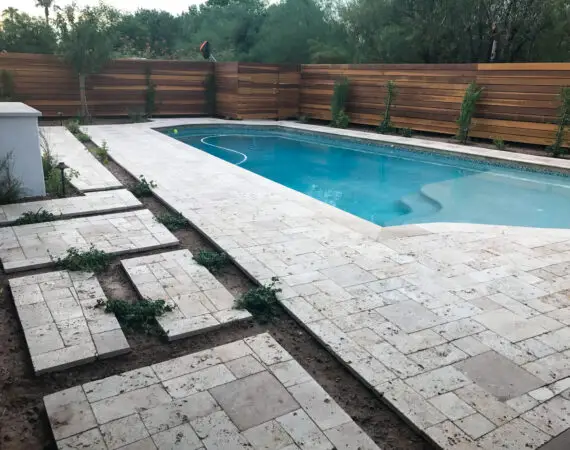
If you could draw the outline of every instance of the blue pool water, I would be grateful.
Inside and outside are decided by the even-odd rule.
[[[543,227],[570,228],[570,177],[553,173],[545,173],[457,158],[433,153],[394,148],[388,145],[372,144],[355,140],[336,139],[326,136],[285,131],[236,127],[179,128],[176,135],[170,130],[164,132],[181,141],[217,157],[370,221],[385,226],[415,223],[438,222],[458,222]]]

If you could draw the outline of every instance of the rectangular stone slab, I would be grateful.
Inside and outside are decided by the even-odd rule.
[[[5,225],[12,224],[26,212],[31,212],[35,213],[41,210],[51,213],[57,216],[61,219],[89,215],[123,211],[138,208],[142,206],[141,202],[129,191],[125,189],[117,189],[108,191],[90,192],[82,196],[35,201],[36,202],[17,203],[0,206],[0,225]]]
[[[0,257],[6,273],[51,266],[58,257],[64,257],[68,249],[73,247],[86,252],[92,245],[99,250],[114,254],[120,254],[172,246],[178,243],[178,239],[162,225],[155,220],[151,212],[147,210],[134,211],[34,224],[0,228]]]
[[[93,273],[59,271],[10,279],[9,283],[16,308],[25,336],[35,373],[39,375],[43,373],[56,371],[91,362],[98,358],[106,358],[129,352],[130,347],[115,316],[104,312],[102,308],[96,308],[98,300],[106,301],[106,297]]]
[[[266,333],[74,387],[44,397],[44,404],[58,448],[62,450],[93,448],[167,448],[236,450],[241,449],[312,449],[329,450],[338,449],[381,450],[374,442],[281,346]],[[172,398],[170,389],[174,384],[187,387],[191,392],[180,398]]]
[[[153,300],[165,300],[175,309],[158,318],[158,322],[170,340],[178,339],[202,332],[235,321],[247,319],[251,317],[250,313],[244,310],[237,310],[233,308],[235,299],[231,293],[204,267],[194,261],[192,253],[188,250],[182,250],[122,260],[121,263],[142,298]]]

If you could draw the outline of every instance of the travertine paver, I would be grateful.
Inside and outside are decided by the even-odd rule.
[[[64,127],[41,127],[40,129],[52,153],[58,162],[64,161],[71,169],[77,171],[77,176],[70,178],[70,183],[79,191],[84,192],[114,189],[123,187],[121,183],[87,150],[83,144],[79,141]]]
[[[37,201],[33,202],[19,203],[0,206],[0,224],[4,225],[13,223],[26,212],[37,212],[41,210],[60,216],[61,219],[86,215],[100,214],[134,209],[142,206],[141,202],[129,191],[122,189],[107,191],[89,192],[82,196]]]
[[[90,362],[98,358],[107,358],[131,351],[129,345],[116,318],[96,307],[98,300],[106,301],[106,297],[93,273],[58,271],[10,279],[9,283],[16,308],[24,333],[36,375],[47,372],[60,370]]]
[[[155,126],[177,126],[183,124],[222,124],[227,122],[213,119],[175,119],[148,124],[90,127],[89,131],[95,141],[108,140],[113,158],[134,175],[142,173],[159,183],[155,191],[167,204],[178,210],[258,281],[266,282],[273,276],[280,277],[283,292],[278,296],[284,306],[335,355],[427,435],[445,449],[473,449],[520,448],[537,449],[570,423],[557,421],[548,427],[538,419],[547,410],[555,418],[564,413],[568,394],[554,388],[557,383],[570,383],[570,351],[567,340],[570,323],[570,230],[444,223],[382,228],[216,158],[152,130]],[[485,157],[569,169],[570,162],[425,141],[291,123],[276,124],[289,128],[441,149],[450,153],[478,154]],[[530,375],[533,383],[514,383],[513,387],[505,386],[504,365],[489,365],[484,379],[458,365],[464,360],[493,351]],[[260,122],[242,122],[246,125],[264,125]],[[499,389],[490,388],[492,383],[500,383]]]
[[[196,263],[190,251],[186,250],[181,250],[153,255],[122,260],[121,263],[140,295],[144,298],[154,300],[161,299],[167,301],[174,309],[157,319],[159,324],[170,340],[178,339],[214,328],[227,323],[250,318],[250,313],[244,310],[233,309],[235,299],[231,293],[204,267]]]
[[[7,273],[49,266],[54,263],[54,259],[65,255],[68,248],[74,247],[80,250],[88,250],[92,245],[99,250],[114,254],[154,249],[176,245],[179,241],[164,226],[156,221],[150,211],[146,210],[133,211],[35,224],[0,228],[0,256],[4,269]]]
[[[235,342],[71,388],[44,397],[44,403],[58,448],[64,450],[91,448],[104,450],[123,449],[183,449],[232,450],[245,449],[268,450],[380,450],[351,418],[271,336],[266,333]]]

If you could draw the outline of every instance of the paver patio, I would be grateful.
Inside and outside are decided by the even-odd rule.
[[[151,212],[147,210],[134,211],[34,224],[0,228],[0,258],[6,273],[49,266],[54,264],[54,258],[64,256],[71,246],[81,250],[87,250],[92,246],[100,250],[113,254],[155,249],[175,245],[179,242],[163,225],[157,222]]]
[[[250,312],[233,309],[235,299],[231,293],[204,267],[196,263],[190,251],[182,250],[154,255],[121,260],[121,264],[135,286],[140,296],[151,300],[162,299],[175,308],[157,319],[160,326],[166,334],[169,340],[179,339],[233,322],[251,317]]]
[[[0,206],[0,225],[12,224],[26,212],[36,212],[43,210],[58,216],[62,219],[73,217],[122,211],[138,208],[142,206],[141,202],[130,192],[124,189],[95,192],[89,192],[82,196],[53,199],[22,203],[4,205]]]
[[[380,450],[343,410],[289,354],[267,333],[75,387],[46,396],[44,402],[58,449],[184,449],[233,450],[242,449],[271,450],[358,450]]]
[[[78,176],[70,178],[70,182],[79,192],[84,192],[114,189],[123,187],[121,183],[86,149],[84,145],[80,142],[64,127],[41,127],[40,129],[48,144],[51,152],[55,155],[58,162],[64,161],[69,167],[78,172]]]
[[[348,367],[427,436],[445,449],[535,449],[569,429],[570,391],[570,230],[540,229],[464,224],[429,224],[382,228],[232,165],[150,129],[154,126],[180,125],[181,121],[160,120],[153,124],[90,127],[89,131],[96,143],[107,139],[114,159],[134,175],[142,173],[159,183],[154,192],[228,253],[246,271],[262,283],[274,276],[280,277],[283,291],[279,298],[283,305]],[[281,123],[285,126],[392,142],[403,142],[400,138],[320,127]],[[500,153],[502,157],[538,165],[555,164],[567,168],[570,162],[530,156]],[[412,139],[417,146],[441,146],[450,152],[474,153],[473,149]],[[500,157],[497,151],[476,149],[487,158]],[[211,119],[195,119],[185,123],[225,123]],[[485,371],[477,369],[481,362],[488,364]]]
[[[129,352],[130,347],[115,316],[95,307],[98,300],[106,301],[106,297],[93,273],[58,271],[10,279],[9,282],[19,319],[22,326],[36,375],[47,372],[56,371],[91,362],[98,358],[106,358]]]

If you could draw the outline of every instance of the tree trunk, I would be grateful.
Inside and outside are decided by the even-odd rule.
[[[44,8],[46,23],[47,24],[49,25],[49,8],[50,7],[46,6]]]
[[[87,102],[85,83],[86,79],[86,74],[79,74],[80,97],[81,107],[81,116],[84,121],[89,121],[89,112]]]

